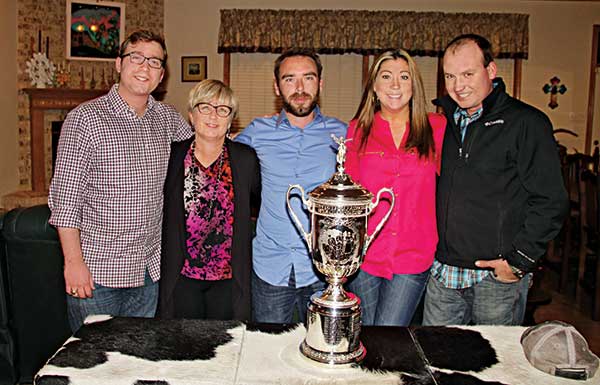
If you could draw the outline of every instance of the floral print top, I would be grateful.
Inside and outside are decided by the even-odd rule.
[[[194,279],[211,281],[228,279],[232,279],[231,258],[231,251],[233,228],[234,195],[229,155],[225,146],[222,155],[209,166],[205,168],[194,156],[195,142],[194,140],[184,160],[184,206],[186,214],[186,231],[187,235],[186,244],[188,254],[185,259],[181,274],[186,277]]]

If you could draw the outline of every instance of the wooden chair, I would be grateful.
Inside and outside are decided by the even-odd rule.
[[[571,283],[576,282],[579,251],[581,250],[581,236],[583,227],[582,218],[582,214],[583,182],[581,176],[583,172],[593,167],[593,159],[591,156],[577,153],[561,156],[561,163],[565,187],[567,191],[570,203],[569,213],[566,218],[561,231],[555,239],[549,246],[547,256],[547,260],[556,267],[558,264],[559,280],[559,292],[565,294],[572,293],[576,286]]]
[[[576,293],[576,302],[581,307],[585,307],[586,297],[591,298],[591,318],[594,320],[600,320],[600,234],[600,211],[599,178],[598,174],[588,170],[582,171],[581,180],[582,197],[581,206],[582,219],[581,236],[581,240],[578,265],[578,271]]]

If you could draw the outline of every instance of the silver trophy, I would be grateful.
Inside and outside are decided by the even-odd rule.
[[[371,242],[390,216],[394,203],[394,195],[392,189],[382,187],[373,203],[373,194],[361,186],[353,182],[351,178],[344,170],[346,147],[344,138],[331,136],[339,145],[337,156],[337,170],[330,179],[312,191],[306,200],[304,189],[299,185],[291,185],[287,192],[287,203],[291,216],[307,243],[314,265],[325,277],[329,285],[325,290],[314,293],[308,305],[307,320],[307,334],[299,349],[307,357],[318,362],[336,365],[357,362],[364,358],[366,351],[359,338],[361,323],[360,299],[355,295],[344,290],[343,285],[347,278],[357,271]],[[391,203],[388,211],[371,235],[367,235],[368,217],[379,203],[381,195],[386,192],[390,195]],[[290,204],[290,193],[295,189],[300,190],[302,201],[310,213],[311,232],[307,233]]]

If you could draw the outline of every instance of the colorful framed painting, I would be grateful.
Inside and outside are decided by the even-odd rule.
[[[182,71],[181,82],[197,82],[203,80],[207,78],[207,56],[183,56],[181,60]]]
[[[92,60],[101,61],[114,60],[118,55],[120,44],[124,41],[125,21],[125,4],[119,2],[87,0],[67,0],[66,19],[67,25],[66,54],[67,59],[76,60]]]

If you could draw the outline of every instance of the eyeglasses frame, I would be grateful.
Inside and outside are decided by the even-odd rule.
[[[138,55],[144,58],[144,60],[140,63],[135,63],[132,61],[133,64],[142,65],[144,64],[144,62],[148,61],[148,65],[150,68],[157,69],[163,69],[165,63],[164,59],[162,59],[155,57],[147,57],[139,52],[135,51],[134,51],[127,53],[120,56],[121,59],[124,59],[126,57],[130,57],[130,61],[132,55]],[[150,64],[150,59],[154,59],[160,61],[161,65],[159,68],[155,67]]]
[[[195,105],[194,104],[194,109],[197,109],[200,114],[205,115],[209,115],[214,111],[217,116],[222,118],[226,118],[232,115],[233,111],[233,107],[226,105],[212,105],[211,103],[205,102],[200,102]],[[203,105],[210,106],[212,109],[210,113],[206,114],[201,111],[199,107],[201,105]],[[218,113],[218,108],[221,108],[219,107],[224,107],[228,109],[229,111],[228,115],[223,116]]]

